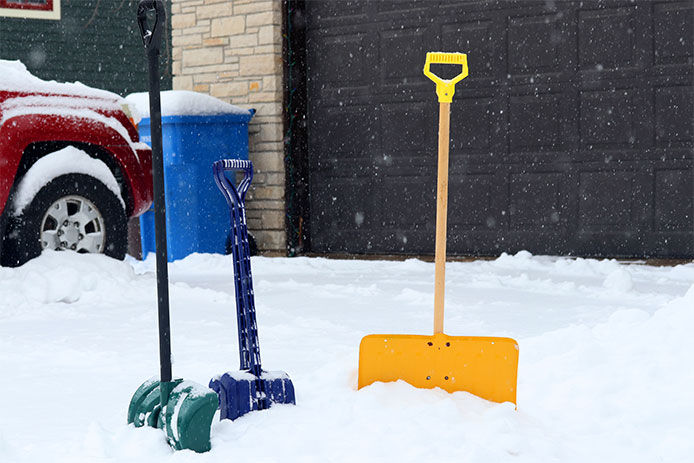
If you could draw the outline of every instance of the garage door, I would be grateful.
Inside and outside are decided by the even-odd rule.
[[[534,253],[603,256],[694,257],[693,86],[693,2],[611,1],[592,2],[424,1],[306,2],[306,30],[311,250],[321,253],[433,254],[438,105],[432,83],[421,73],[426,51],[460,51],[468,53],[470,76],[458,85],[452,106],[448,246],[450,255],[492,255],[526,249]]]

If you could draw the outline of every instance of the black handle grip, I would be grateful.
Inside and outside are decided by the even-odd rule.
[[[140,0],[137,11],[137,18],[144,46],[147,51],[152,51],[159,52],[160,50],[164,25],[166,21],[166,12],[162,0]],[[154,10],[154,24],[150,27],[148,21],[147,14]]]

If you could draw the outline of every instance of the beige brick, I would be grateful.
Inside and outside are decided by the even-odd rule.
[[[220,46],[227,45],[228,43],[228,39],[224,38],[209,38],[204,40],[203,41],[203,45],[206,46]]]
[[[270,25],[259,27],[258,36],[258,44],[261,45],[281,43],[281,30],[280,26]]]
[[[226,51],[233,55],[237,49],[249,47],[255,47],[257,44],[257,35],[253,34],[243,34],[230,38],[230,48]]]
[[[230,51],[230,54],[234,56],[238,56],[239,57],[239,61],[240,63],[240,58],[246,56],[250,56],[256,54],[255,51],[254,47],[247,47],[245,48],[236,48]]]
[[[270,25],[274,24],[279,25],[279,20],[278,16],[275,11],[269,11],[265,12],[251,14],[246,15],[246,23],[247,27],[252,27]]]
[[[193,90],[196,92],[205,93],[209,93],[210,85],[208,84],[197,84],[193,86]]]
[[[185,50],[183,52],[183,63],[184,67],[198,66],[203,65],[223,63],[224,59],[223,52],[223,48],[219,47],[212,47],[210,48],[205,48]]]
[[[268,153],[260,155],[256,153],[251,153],[251,159],[253,162],[255,169],[261,172],[277,172],[284,171],[284,164],[283,153]]]
[[[284,198],[284,188],[277,186],[259,186],[254,189],[252,199],[263,199],[278,200]]]
[[[265,182],[269,185],[279,185],[283,187],[284,187],[285,183],[285,177],[284,173],[270,173],[272,174],[267,174]]]
[[[242,81],[243,82],[232,82],[212,84],[210,88],[210,92],[212,96],[219,97],[241,96],[247,94],[247,87],[246,83]]]
[[[187,74],[196,74],[218,72],[227,72],[225,71],[233,72],[236,65],[223,63],[221,64],[212,65],[190,66],[186,66],[183,71]]]
[[[258,231],[251,230],[258,244],[259,248],[263,250],[263,255],[267,252],[273,252],[277,253],[282,252],[286,252],[285,245],[286,247],[286,239],[284,231],[276,231],[256,230]]]
[[[280,101],[282,98],[282,94],[275,92],[253,92],[249,94],[249,103],[256,103],[271,102]]]
[[[282,75],[279,75],[274,75],[264,76],[263,79],[262,87],[264,91],[282,91],[282,85],[281,81]]]
[[[240,71],[241,75],[262,75],[273,74],[281,69],[279,66],[281,58],[271,54],[267,54],[263,55],[257,55],[240,57]]]
[[[259,136],[259,141],[277,141],[283,139],[283,128],[282,124],[262,124]]]
[[[172,37],[172,43],[174,47],[187,47],[193,45],[198,45],[202,44],[202,36],[199,34],[188,35],[178,36]]]
[[[282,103],[280,102],[272,102],[268,103],[258,103],[254,106],[257,111],[256,119],[268,116],[277,116],[283,114]]]
[[[196,15],[191,13],[189,14],[173,14],[171,19],[172,25],[172,29],[175,30],[196,26]]]
[[[265,124],[282,124],[285,118],[278,114],[272,114],[258,113],[253,120],[257,123],[262,125]]]
[[[183,35],[198,34],[204,34],[209,32],[209,27],[202,26],[198,25],[199,26],[191,27],[187,28],[183,30]]]
[[[254,53],[257,54],[275,54],[279,56],[281,54],[281,50],[278,46],[272,45],[263,45],[261,46],[256,46],[254,49]]]
[[[263,228],[272,229],[284,229],[285,225],[285,216],[280,211],[272,210],[262,210],[261,213],[261,220]],[[284,188],[281,189],[284,190]]]
[[[196,83],[220,83],[219,74],[214,72],[207,73],[197,73],[193,75],[194,81]]]
[[[216,18],[211,20],[211,37],[217,37],[242,34],[245,32],[245,17],[227,17],[225,18]]]
[[[257,200],[253,202],[252,208],[250,205],[248,209],[260,210],[258,211],[267,210],[283,210],[285,206],[285,202],[282,200]]]
[[[273,10],[273,1],[259,1],[255,0],[251,2],[243,2],[236,0],[234,6],[234,14],[237,15],[243,14],[254,13]]]
[[[271,142],[258,142],[254,144],[254,152],[259,153],[268,153],[281,152],[284,148],[283,141],[273,141]]]
[[[176,90],[192,90],[193,86],[193,80],[191,76],[173,76],[172,87]]]
[[[201,6],[196,7],[196,14],[199,19],[212,18],[216,18],[228,16],[232,15],[232,1],[224,2]]]

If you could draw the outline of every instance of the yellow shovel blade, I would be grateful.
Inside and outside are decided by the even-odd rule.
[[[443,334],[437,334],[432,336],[412,335],[370,335],[363,338],[360,345],[358,388],[362,388],[377,381],[386,382],[402,380],[418,388],[430,388],[439,387],[449,392],[465,391],[494,402],[516,402],[517,369],[518,363],[518,344],[514,339],[502,337],[484,337],[450,336]]]

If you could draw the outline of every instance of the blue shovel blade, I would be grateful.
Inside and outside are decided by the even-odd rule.
[[[295,394],[293,385],[287,374],[283,372],[264,372],[258,377],[246,371],[228,372],[211,380],[209,386],[219,395],[220,418],[233,420],[251,411],[269,408],[273,403],[288,404],[295,404]]]

